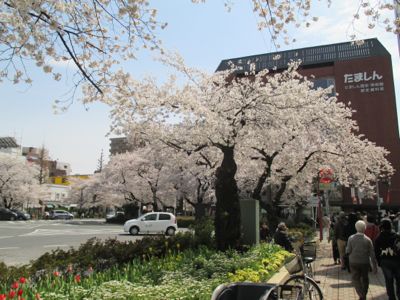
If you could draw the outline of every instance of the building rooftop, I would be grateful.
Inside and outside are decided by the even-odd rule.
[[[256,72],[266,69],[282,69],[286,68],[289,62],[295,60],[302,60],[302,66],[332,63],[336,61],[341,61],[376,56],[390,56],[390,54],[376,38],[372,39],[366,39],[363,44],[359,45],[352,42],[348,42],[312,47],[256,55],[229,59],[222,60],[216,71],[221,71],[230,69],[232,65],[238,68],[235,74],[242,74],[246,72],[250,72],[250,65],[254,63]]]
[[[15,138],[11,137],[0,137],[0,148],[17,148],[20,146],[17,143]]]

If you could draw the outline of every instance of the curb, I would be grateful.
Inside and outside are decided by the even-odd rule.
[[[272,276],[267,282],[268,284],[272,284],[279,285],[284,283],[290,276],[290,275],[286,269],[285,266],[282,266],[279,271]]]

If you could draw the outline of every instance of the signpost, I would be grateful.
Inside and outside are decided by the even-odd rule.
[[[320,198],[320,191],[324,191],[325,209],[327,216],[330,217],[330,215],[329,200],[327,195],[327,191],[332,190],[334,187],[334,174],[332,169],[330,168],[321,168],[318,173],[317,180],[318,187],[317,191],[318,199],[319,199],[318,204],[318,216],[320,231],[320,239],[322,242],[323,236],[322,219],[323,215],[322,208],[322,202]]]

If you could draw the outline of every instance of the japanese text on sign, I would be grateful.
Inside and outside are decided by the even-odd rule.
[[[371,73],[373,74],[366,73],[368,72],[363,72],[351,74],[344,74],[344,83],[353,83],[373,80],[371,81],[380,80],[384,77],[381,75],[379,75],[375,70]]]
[[[361,72],[349,74],[344,74],[344,83],[347,84],[343,87],[347,90],[358,90],[362,93],[380,92],[384,92],[384,83],[382,80],[384,75],[381,75],[375,70],[371,72]]]

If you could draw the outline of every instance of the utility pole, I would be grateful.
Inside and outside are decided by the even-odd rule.
[[[379,193],[379,181],[377,177],[376,183],[376,187],[377,199],[377,203],[378,213],[379,215],[381,205],[381,201]]]

